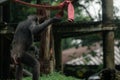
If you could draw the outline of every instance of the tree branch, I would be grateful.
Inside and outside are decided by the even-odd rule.
[[[84,8],[86,12],[92,21],[94,20],[89,12],[85,6],[81,4],[78,5],[83,8]]]

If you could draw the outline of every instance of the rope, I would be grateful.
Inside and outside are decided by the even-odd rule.
[[[67,5],[68,15],[68,19],[69,21],[73,21],[74,19],[74,8],[70,0],[66,0],[58,5],[56,6],[52,6],[42,5],[36,4],[32,4],[19,0],[14,0],[15,2],[25,5],[32,7],[39,8],[43,8],[49,10],[61,10],[55,15],[58,17],[62,17],[63,15],[63,11]]]

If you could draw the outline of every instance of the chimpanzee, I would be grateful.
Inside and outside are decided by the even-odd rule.
[[[33,68],[32,70],[32,74],[33,74],[32,80],[38,80],[40,73],[40,65],[37,59],[30,55],[28,50],[33,47],[32,44],[34,40],[34,35],[38,35],[36,34],[39,33],[45,30],[46,26],[47,28],[49,24],[54,23],[60,21],[61,21],[61,19],[57,17],[54,17],[46,20],[40,24],[39,21],[40,23],[40,18],[36,15],[29,15],[27,19],[19,23],[16,29],[12,43],[11,56],[11,57],[16,65],[16,80],[21,80],[22,78],[22,67],[23,69],[22,63],[27,65]]]

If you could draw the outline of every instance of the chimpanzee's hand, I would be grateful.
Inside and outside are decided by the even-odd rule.
[[[11,58],[13,61],[13,62],[15,65],[19,63],[19,58],[17,57],[17,53],[16,55],[12,49],[11,52]]]
[[[52,18],[52,23],[60,22],[61,21],[61,17],[56,17],[56,16]]]
[[[13,62],[15,65],[18,64],[16,57],[17,56],[13,56],[11,57],[13,61]]]

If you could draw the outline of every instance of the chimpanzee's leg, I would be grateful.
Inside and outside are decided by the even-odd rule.
[[[22,80],[23,74],[23,70],[22,72],[23,67],[21,63],[17,65],[16,66],[16,75],[15,73],[16,80]]]
[[[32,76],[33,79],[31,80],[38,80],[40,75],[40,65],[38,60],[30,55],[26,53],[24,53],[21,58],[21,62],[27,65],[32,67],[33,68],[32,70],[33,78]]]
[[[32,45],[29,49],[28,51],[32,51],[36,59],[39,59],[39,50],[37,46]]]

